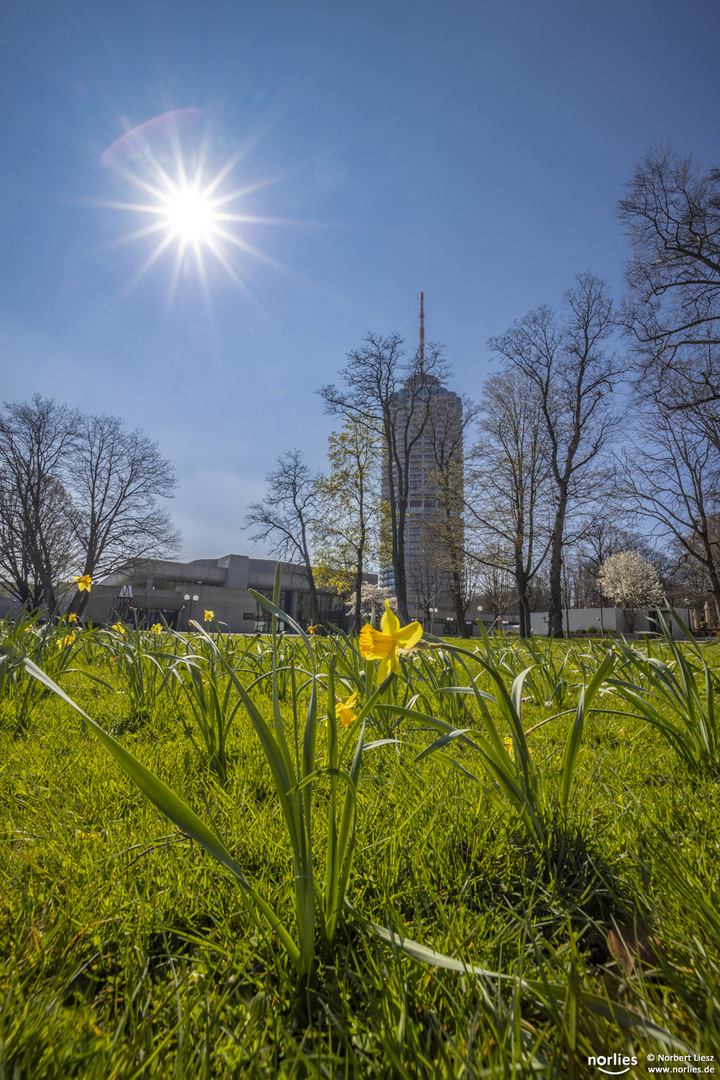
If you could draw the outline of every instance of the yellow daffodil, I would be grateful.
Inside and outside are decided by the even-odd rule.
[[[73,576],[73,580],[77,583],[79,591],[85,591],[90,592],[92,583],[92,577],[88,574],[81,576]]]
[[[210,610],[205,610],[204,615],[204,622],[211,622],[214,618],[214,611]]]
[[[121,623],[117,623],[112,625],[113,630],[120,634],[126,634],[126,629]]]
[[[77,614],[71,612],[68,616],[68,622],[71,623],[75,623],[77,620]]]
[[[58,648],[61,649],[73,643],[75,639],[75,634],[69,634],[60,639],[57,645]]]
[[[365,659],[381,661],[377,677],[381,683],[390,672],[400,673],[399,653],[410,651],[422,637],[423,631],[420,622],[413,622],[402,628],[399,620],[390,608],[389,599],[385,603],[386,608],[381,620],[381,628],[379,632],[368,624],[362,627],[359,638],[360,653]]]
[[[508,737],[503,740],[505,748],[511,760],[514,760],[514,743],[512,738]]]
[[[315,636],[320,624],[316,624],[318,625],[308,625],[308,634],[311,636]]]
[[[154,634],[159,634],[163,632],[163,626],[159,623],[155,623],[151,628],[151,632],[156,633]]]
[[[357,692],[353,692],[345,702],[337,701],[336,711],[342,727],[347,727],[351,725],[358,716],[354,710],[357,698]]]

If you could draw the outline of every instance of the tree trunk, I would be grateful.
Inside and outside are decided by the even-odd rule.
[[[67,614],[74,614],[78,617],[82,617],[86,609],[90,596],[90,592],[77,588],[67,609]],[[90,558],[86,559],[82,572],[82,576],[89,575],[92,580],[95,568],[92,560],[92,552]]]
[[[393,467],[396,462],[396,453],[394,437],[394,421],[388,413],[384,421],[384,430],[388,494],[387,504],[390,510],[390,527],[391,557],[394,579],[394,585],[400,619],[405,623],[410,622],[407,601],[407,587],[405,571],[405,542],[404,531],[407,498],[396,494],[398,484],[402,487],[402,480],[399,467],[397,478]]]
[[[90,594],[88,591],[82,591],[78,589],[72,598],[71,602],[67,610],[67,614],[74,613],[79,617],[83,616],[89,602]]]
[[[361,623],[361,600],[364,554],[367,542],[366,537],[365,506],[363,474],[360,470],[359,501],[359,514],[360,532],[357,549],[357,560],[355,590],[355,608],[353,626],[353,632],[359,635]]]
[[[514,546],[514,557],[515,565],[514,574],[518,597],[519,629],[519,637],[524,638],[530,637],[530,615],[528,591],[528,574],[523,556],[523,546],[522,539],[525,534],[525,521],[523,513],[518,511],[518,538]]]
[[[531,625],[529,601],[527,595],[522,595],[518,597],[519,620],[519,636],[522,638],[529,638],[531,635]]]
[[[52,580],[49,574],[45,570],[44,565],[40,575],[39,573],[42,599],[44,601],[48,612],[48,616],[51,617],[55,614],[57,606],[56,596]]]
[[[308,581],[310,589],[311,624],[316,625],[320,623],[320,614],[316,588],[311,568],[308,565],[307,569],[308,577]]]
[[[720,578],[717,572],[714,560],[711,553],[706,563],[710,581],[711,591],[713,596],[718,624],[720,626]]]
[[[399,614],[402,622],[406,624],[410,621],[407,599],[407,585],[405,567],[405,539],[404,535],[405,519],[405,508],[401,503],[397,520],[397,536],[396,541],[393,545],[393,566],[395,578],[395,592],[397,600]]]
[[[453,569],[452,574],[452,587],[454,604],[458,630],[458,635],[463,639],[466,635],[466,628],[465,624],[466,618],[466,610],[463,601],[461,576],[457,569]]]
[[[548,636],[558,638],[563,637],[562,557],[562,541],[563,535],[562,522],[558,523],[558,515],[556,519],[552,538],[549,580],[550,598],[548,616]]]
[[[531,637],[531,624],[529,599],[527,593],[527,584],[524,573],[518,593],[519,632],[519,636],[524,639]]]
[[[361,599],[363,568],[362,548],[358,554],[358,556],[355,585],[355,607],[353,623],[353,634],[359,634],[361,621]]]
[[[310,593],[310,606],[311,610],[310,619],[310,625],[316,625],[320,623],[320,616],[316,585],[313,572],[307,536],[307,527],[301,515],[300,517],[301,539],[301,547]]]
[[[516,555],[515,578],[518,596],[519,630],[519,637],[526,638],[530,637],[530,612],[528,592],[528,583],[526,570],[522,560],[522,550],[516,549]]]

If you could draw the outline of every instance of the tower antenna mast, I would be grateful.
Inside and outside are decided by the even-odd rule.
[[[424,293],[420,291],[420,320],[419,343],[420,369],[424,375],[425,332],[424,327]]]

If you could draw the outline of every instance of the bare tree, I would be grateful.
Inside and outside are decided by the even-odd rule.
[[[372,431],[381,430],[383,443],[382,465],[383,473],[382,495],[388,507],[387,518],[395,589],[400,615],[405,621],[409,621],[406,561],[406,526],[411,483],[411,461],[427,429],[431,412],[449,372],[439,347],[429,344],[415,354],[411,361],[404,363],[403,339],[397,333],[385,337],[368,334],[362,347],[348,354],[348,365],[340,372],[346,388],[327,385],[318,391],[325,402],[327,412],[353,418]]]
[[[75,429],[75,449],[68,463],[68,475],[77,511],[73,525],[74,533],[82,551],[82,573],[94,578],[138,562],[170,556],[176,552],[181,536],[158,500],[171,497],[177,481],[170,463],[161,456],[157,444],[139,431],[127,431],[119,418],[103,414],[77,417]],[[88,593],[78,591],[71,602],[70,611],[81,613],[87,603]]]
[[[565,570],[573,606],[582,607],[603,606],[603,596],[597,584],[597,576],[601,567],[606,560],[620,552],[635,551],[652,564],[662,576],[667,572],[668,559],[653,547],[647,536],[638,531],[626,505],[621,505],[616,498],[601,506],[600,512],[586,523],[581,534],[570,550],[566,549]]]
[[[508,573],[515,579],[514,600],[518,603],[521,637],[530,635],[530,599],[533,580],[545,561],[550,547],[552,511],[552,483],[549,442],[539,397],[534,384],[520,373],[504,372],[490,377],[485,383],[481,402],[480,437],[470,456],[466,502],[471,556],[494,571],[489,580],[503,582]]]
[[[706,560],[702,558],[703,546],[696,537],[688,535],[683,545],[674,539],[668,547],[668,566],[663,576],[667,596],[675,606],[685,606],[689,617],[690,608],[694,610],[696,628],[708,616],[708,599],[712,597],[712,588]],[[710,514],[708,518],[709,544],[711,550],[720,552],[720,515]]]
[[[717,527],[720,511],[720,451],[711,441],[698,439],[694,423],[684,423],[695,410],[709,406],[695,406],[691,412],[664,410],[656,406],[647,414],[645,426],[632,454],[625,457],[624,494],[633,500],[638,511],[653,523],[660,536],[669,541],[691,562],[705,571],[714,602],[717,616],[720,621],[720,538]]]
[[[4,584],[15,596],[34,607],[45,605],[52,611],[58,603],[58,585],[74,567],[93,577],[111,572],[131,562],[171,554],[180,538],[157,499],[171,495],[176,481],[169,463],[162,459],[155,444],[139,432],[126,432],[118,417],[88,416],[36,394],[29,403],[7,403],[0,417],[0,572]],[[69,610],[82,612],[89,594],[77,592]]]
[[[25,512],[21,496],[9,480],[6,474],[0,473],[0,583],[13,596],[32,610],[47,606],[51,612],[58,602],[58,584],[68,578],[81,553],[71,526],[77,517],[77,511],[61,482],[53,477],[46,477],[38,486],[41,509],[41,528],[39,532],[32,528],[32,520]]]
[[[445,587],[449,582],[446,564],[432,534],[432,527],[429,522],[423,522],[418,543],[407,571],[408,599],[413,598],[415,605],[415,616],[419,606],[428,629],[434,624],[434,617],[439,609],[438,605],[444,600],[447,604],[447,591]]]
[[[563,633],[562,556],[569,509],[580,496],[583,483],[587,495],[589,475],[611,434],[613,417],[608,399],[622,370],[613,355],[607,353],[604,344],[612,332],[612,304],[605,284],[589,271],[577,276],[574,287],[564,294],[564,314],[561,319],[547,306],[536,309],[514,324],[504,335],[490,339],[488,347],[504,359],[506,372],[521,374],[537,396],[549,447],[549,461],[554,484],[555,509],[550,544],[548,635],[560,637]]]
[[[492,612],[493,620],[492,627],[502,629],[502,617],[517,600],[516,582],[512,573],[495,565],[485,565],[479,564],[476,577],[477,600],[481,601],[480,607],[484,610]],[[522,636],[529,636],[529,630],[525,633],[521,632]]]
[[[633,343],[633,351],[638,367],[638,382],[643,394],[655,397],[673,411],[720,400],[720,169],[705,169],[691,156],[681,156],[665,145],[652,147],[637,165],[618,210],[633,249],[625,271],[628,292],[621,310],[621,319]],[[717,414],[712,415],[717,431]]]
[[[66,460],[75,443],[76,412],[36,393],[31,401],[6,403],[0,417],[0,580],[11,595],[35,609],[45,604],[51,611],[57,606],[57,583],[68,571],[76,554],[72,538],[73,510],[63,484]]]
[[[255,528],[251,538],[254,542],[270,542],[270,552],[282,560],[300,562],[304,567],[310,592],[311,622],[316,625],[320,620],[318,597],[311,556],[310,537],[318,516],[317,488],[318,477],[304,461],[302,452],[294,448],[277,458],[277,468],[265,475],[269,486],[266,501],[250,505],[243,529]]]

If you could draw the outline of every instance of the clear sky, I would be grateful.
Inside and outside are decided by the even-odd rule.
[[[709,164],[719,164],[720,5],[714,0],[265,0],[8,0],[0,6],[0,356],[3,400],[28,398],[35,390],[91,412],[113,412],[157,441],[181,478],[172,513],[184,534],[186,559],[253,550],[241,526],[248,504],[264,495],[264,476],[279,453],[296,446],[320,467],[332,422],[314,391],[336,374],[366,333],[400,331],[415,348],[419,290],[425,291],[426,338],[444,344],[457,391],[476,397],[492,361],[484,343],[541,302],[556,305],[579,271],[593,269],[619,297],[626,246],[614,210],[634,163],[652,142],[665,140]],[[142,204],[158,210],[158,196],[139,186],[163,167],[174,182],[178,152],[190,174],[202,157],[205,185],[231,164],[212,197],[242,193],[214,210],[247,220],[214,220],[233,237],[219,248],[232,273],[204,247],[204,281],[190,248],[179,261],[177,238],[138,276],[168,231],[132,236],[160,220],[156,214],[109,204]]]

